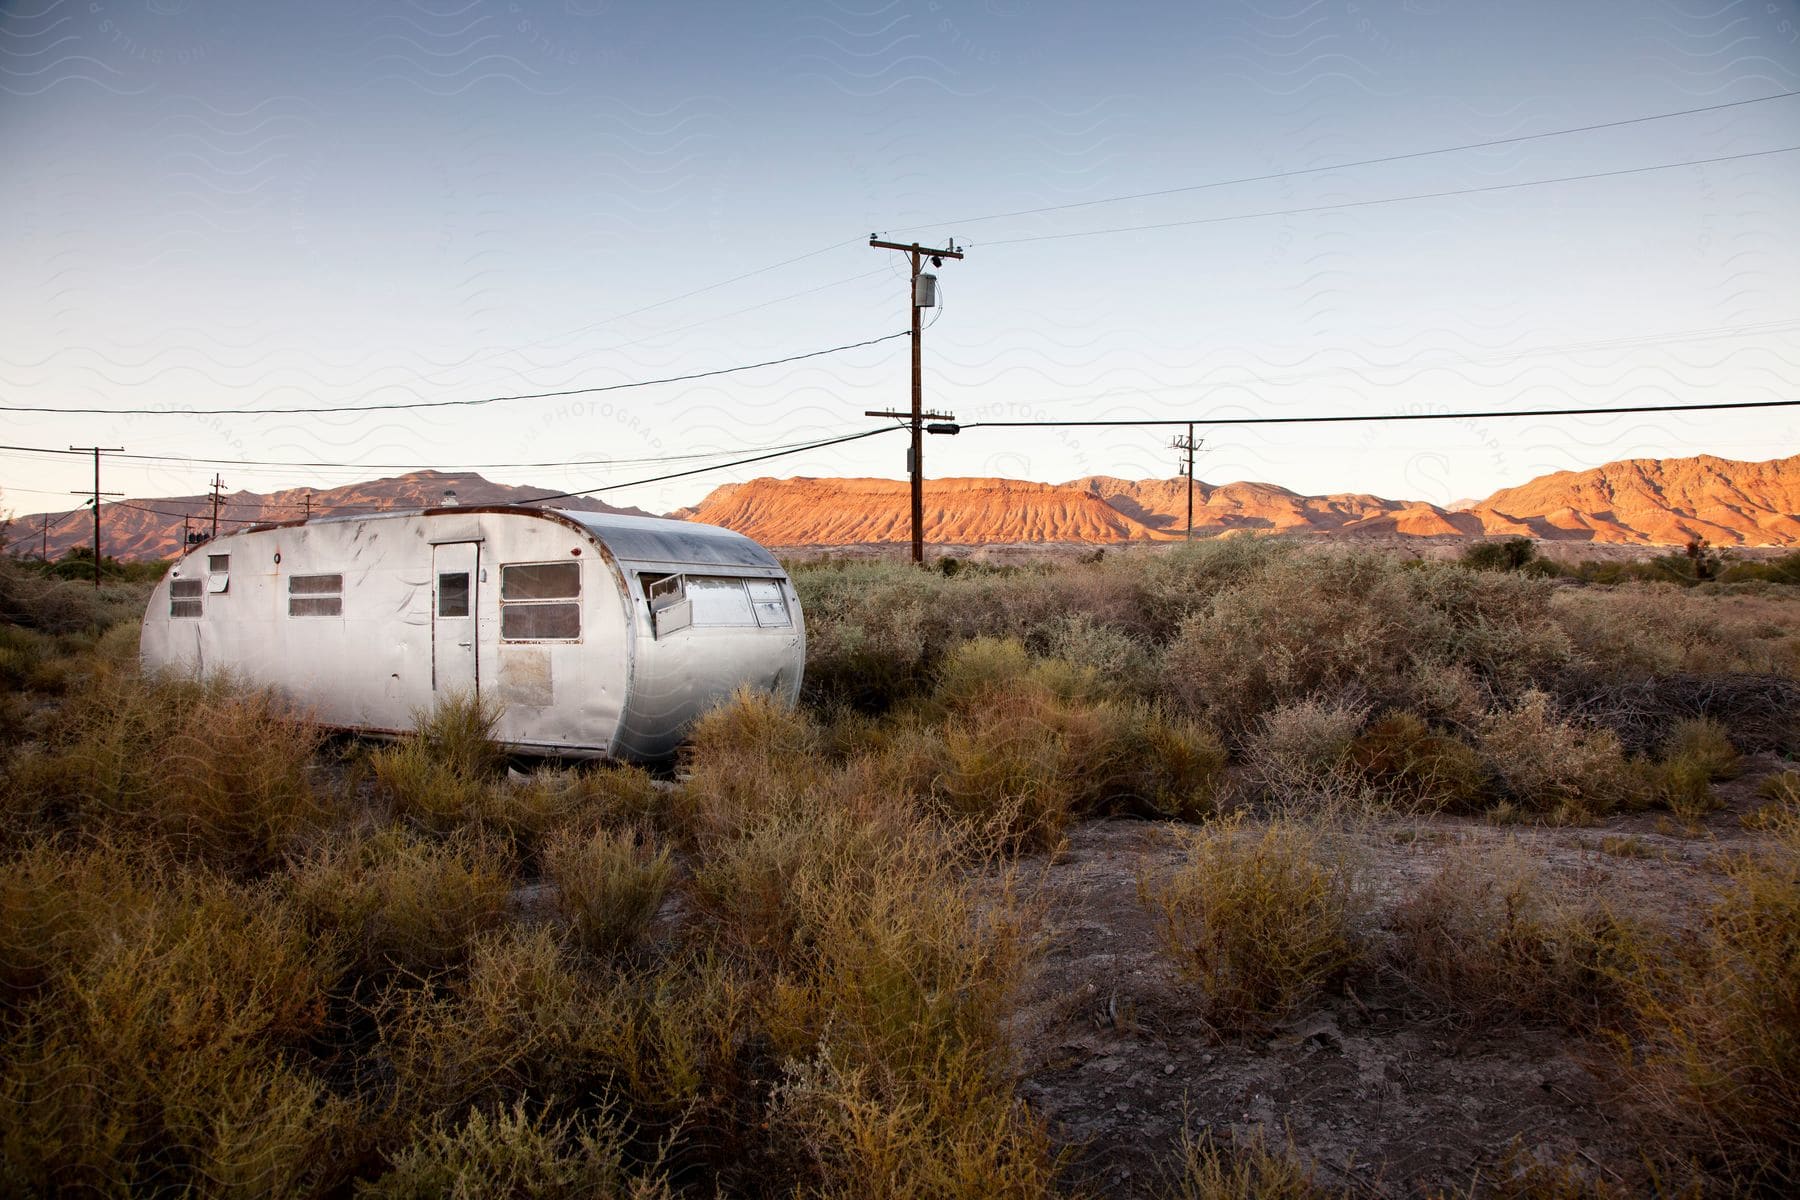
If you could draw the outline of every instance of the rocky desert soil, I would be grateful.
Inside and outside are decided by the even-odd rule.
[[[1184,1130],[1240,1142],[1260,1134],[1278,1149],[1286,1139],[1325,1184],[1359,1195],[1387,1197],[1467,1194],[1528,1158],[1564,1164],[1633,1192],[1647,1184],[1638,1147],[1617,1112],[1606,1046],[1549,1024],[1463,1023],[1419,1011],[1396,984],[1367,973],[1266,1037],[1223,1037],[1199,1016],[1202,1006],[1158,947],[1154,922],[1139,898],[1139,880],[1169,873],[1183,857],[1180,826],[1112,820],[1074,829],[1063,852],[1027,870],[1019,892],[1042,912],[1048,944],[1021,997],[1013,1031],[1020,1055],[1018,1093],[1043,1115],[1072,1157],[1072,1182],[1097,1194],[1126,1197],[1165,1196]],[[1699,917],[1722,879],[1721,858],[1756,844],[1739,819],[1756,806],[1755,783],[1782,764],[1767,755],[1719,791],[1727,805],[1690,830],[1653,815],[1623,816],[1584,828],[1509,827],[1450,817],[1385,819],[1340,835],[1373,891],[1378,916],[1455,858],[1511,846],[1572,891],[1601,892],[1622,908],[1686,924]]]

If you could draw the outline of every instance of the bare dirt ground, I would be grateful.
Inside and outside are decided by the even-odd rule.
[[[1176,829],[1161,823],[1110,821],[1074,830],[1065,851],[1022,880],[1022,893],[1043,906],[1050,941],[1021,997],[1013,1031],[1021,1054],[1019,1090],[1073,1155],[1072,1182],[1108,1197],[1166,1195],[1169,1165],[1179,1160],[1183,1127],[1227,1140],[1262,1132],[1276,1148],[1287,1138],[1327,1185],[1374,1197],[1462,1194],[1497,1176],[1515,1150],[1638,1190],[1646,1183],[1638,1146],[1609,1099],[1607,1047],[1552,1026],[1468,1026],[1412,1012],[1403,993],[1370,971],[1266,1038],[1221,1038],[1199,1016],[1194,997],[1157,946],[1154,922],[1139,900],[1138,878],[1170,872],[1183,856]],[[1382,913],[1455,856],[1510,843],[1571,887],[1601,889],[1622,907],[1686,924],[1700,916],[1722,879],[1721,856],[1756,843],[1739,818],[1756,807],[1755,782],[1783,765],[1771,756],[1747,761],[1743,777],[1719,787],[1727,806],[1690,832],[1652,814],[1621,817],[1585,828],[1506,827],[1458,818],[1391,818],[1351,834]]]

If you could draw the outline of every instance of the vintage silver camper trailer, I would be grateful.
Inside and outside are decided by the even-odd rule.
[[[741,684],[766,689],[791,703],[800,691],[805,649],[803,618],[795,591],[777,559],[753,540],[721,528],[682,521],[518,506],[471,506],[335,517],[264,526],[217,537],[179,559],[153,593],[141,629],[144,665],[200,673],[226,671],[277,689],[330,726],[378,733],[407,731],[414,713],[451,694],[473,691],[503,708],[495,736],[507,748],[524,753],[653,761],[671,756],[695,716]]]

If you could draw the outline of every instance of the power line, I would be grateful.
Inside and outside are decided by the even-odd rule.
[[[966,225],[1007,218],[1042,214],[1260,182],[1265,182],[1367,166],[1384,164],[1465,151],[1491,148],[1547,138],[1597,131],[1712,112],[1798,96],[1800,91],[1789,91],[1771,95],[1675,111],[1416,151],[1392,154],[1325,166],[1289,170],[1012,211],[994,213],[952,221],[929,222],[900,228],[905,230],[952,225]]]
[[[443,464],[418,461],[399,463],[314,462],[275,460],[240,460],[198,455],[115,454],[110,457],[145,462],[226,466],[297,468],[354,471],[379,470],[417,470],[544,469],[598,466],[630,466],[721,457],[742,453],[744,447],[701,452],[620,458],[501,463],[491,462]],[[77,452],[47,447],[0,445],[0,453],[40,454],[66,456]],[[770,450],[806,446],[810,442],[793,442],[758,448]],[[19,492],[33,489],[13,488]]]
[[[1431,413],[1354,414],[1274,417],[1268,416],[1192,418],[1188,417],[1163,418],[1066,420],[1005,420],[962,422],[959,429],[988,427],[1033,428],[1195,426],[1224,426],[1405,421],[1457,420],[1555,416],[1599,416],[1646,413],[1671,413],[1800,407],[1800,399],[1612,407],[1582,407],[1499,411],[1474,411]]]
[[[980,243],[987,247],[1087,237],[1126,232],[1136,232],[1367,207],[1618,177],[1697,166],[1709,165],[1800,151],[1800,146],[1789,146],[1728,155],[1541,179],[1352,201],[1115,227],[1001,239]]]
[[[0,411],[77,415],[131,415],[135,416],[206,415],[246,415],[250,416],[371,412],[481,406],[510,401],[545,399],[605,393],[714,377],[750,370],[796,362],[875,345],[910,335],[908,330],[860,341],[759,362],[669,377],[579,388],[459,400],[401,402],[388,404],[296,407],[273,409],[229,408],[169,408],[165,409],[25,406],[10,405],[0,406]]]
[[[546,494],[505,501],[509,504],[534,504],[552,500],[578,497],[683,478],[843,444],[895,431],[893,427],[886,426],[738,459],[732,461],[587,489]],[[190,517],[198,514],[157,509],[125,501],[117,501],[115,505],[138,511],[176,518]],[[236,518],[220,516],[220,520],[240,524],[261,524],[266,518]],[[349,508],[366,507],[362,505],[345,505],[336,507]]]
[[[518,503],[537,503],[546,500],[576,497],[666,481],[781,457],[815,449],[825,448],[891,432],[896,428],[884,426],[813,443],[807,446],[744,458],[729,462],[589,489],[551,494],[527,499]]]

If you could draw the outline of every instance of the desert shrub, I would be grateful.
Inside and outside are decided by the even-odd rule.
[[[445,698],[433,708],[414,712],[415,733],[396,744],[374,751],[369,762],[378,788],[392,803],[397,814],[421,828],[441,834],[478,819],[486,807],[489,790],[504,765],[504,755],[492,738],[501,711],[472,692]]]
[[[32,570],[10,560],[0,559],[0,623],[52,634],[84,632],[97,633],[117,623],[140,618],[153,580],[139,583],[110,582],[97,589],[90,582],[60,579]]]
[[[1466,811],[1476,808],[1486,795],[1487,773],[1474,749],[1455,737],[1431,729],[1418,715],[1402,710],[1389,710],[1371,722],[1350,748],[1350,762],[1373,797],[1381,804],[1415,812]]]
[[[538,866],[546,841],[558,831],[575,825],[591,831],[596,828],[656,827],[664,818],[665,795],[645,769],[629,765],[606,763],[575,768],[540,767],[522,780],[506,780],[487,787],[478,805],[477,818],[482,828],[510,848],[523,867]]]
[[[1486,793],[1487,772],[1475,750],[1451,735],[1435,732],[1418,716],[1402,710],[1390,710],[1369,722],[1363,709],[1340,702],[1307,700],[1280,706],[1265,715],[1244,753],[1245,775],[1273,805],[1298,812],[1341,812],[1352,809],[1396,808],[1408,811],[1470,810],[1478,806]]]
[[[1017,640],[975,639],[951,650],[941,667],[933,702],[947,713],[931,794],[944,810],[961,820],[990,821],[1010,849],[1054,846],[1071,820],[1104,812],[1196,818],[1212,811],[1226,763],[1226,752],[1209,729],[1138,700],[1101,700],[1106,690],[1095,671],[1051,658],[1035,658]]]
[[[1555,715],[1548,696],[1536,691],[1527,693],[1515,708],[1493,712],[1482,724],[1477,745],[1482,758],[1495,775],[1512,803],[1525,812],[1567,819],[1581,819],[1603,813],[1628,800],[1642,781],[1625,762],[1617,736],[1609,730],[1586,729]]]
[[[1171,641],[1189,616],[1209,610],[1218,595],[1246,585],[1278,563],[1305,554],[1298,541],[1268,536],[1232,536],[1184,544],[1145,560],[1140,570],[1142,578],[1140,606],[1146,639],[1155,645]]]
[[[1058,846],[1076,814],[1075,782],[1061,769],[1062,745],[1054,708],[1043,706],[1027,712],[995,707],[980,715],[952,719],[943,730],[943,765],[932,794],[934,802],[948,817],[991,832],[998,847],[1009,852]]]
[[[1800,843],[1791,829],[1764,852],[1732,863],[1727,887],[1710,910],[1700,936],[1686,946],[1658,947],[1639,962],[1626,998],[1635,1022],[1634,1038],[1620,1042],[1624,1074],[1644,1128],[1679,1152],[1693,1153],[1743,1194],[1785,1194],[1800,1182]]]
[[[947,653],[937,670],[933,698],[938,704],[954,713],[971,713],[1014,698],[1022,692],[1061,702],[1096,699],[1102,691],[1097,672],[1057,659],[1035,658],[1019,640],[981,637],[958,644]]]
[[[1741,770],[1738,754],[1723,725],[1706,717],[1681,721],[1671,730],[1664,747],[1665,761],[1685,761],[1705,772],[1709,780],[1733,779]]]
[[[184,1188],[204,1196],[241,1190],[307,1192],[341,1178],[345,1160],[336,1152],[354,1129],[357,1108],[285,1060],[321,1034],[339,965],[268,888],[241,885],[203,872],[167,874],[104,849],[72,853],[41,848],[9,865],[3,893],[15,917],[22,887],[30,887],[40,929],[8,939],[9,974],[32,982],[6,1027],[0,1057],[8,1064],[0,1089],[0,1173],[16,1187],[33,1192]]]
[[[889,853],[879,872],[856,884],[814,873],[797,881],[793,907],[797,934],[777,961],[765,998],[752,998],[777,1051],[792,1061],[822,1056],[847,1069],[867,1067],[882,1073],[892,1089],[929,1090],[942,1084],[938,1068],[962,1055],[964,1070],[985,1069],[991,1087],[997,1085],[1008,1056],[1001,1025],[1029,943],[1011,901],[982,895],[964,879],[954,857],[933,842],[913,838],[907,846]]]
[[[1800,771],[1789,770],[1764,778],[1758,785],[1757,794],[1764,802],[1760,807],[1744,816],[1743,823],[1753,829],[1800,830]]]
[[[1139,897],[1157,919],[1160,942],[1184,978],[1197,986],[1208,1002],[1206,1019],[1222,1029],[1255,1030],[1293,1014],[1339,977],[1359,956],[1357,924],[1361,902],[1349,864],[1326,853],[1318,834],[1300,825],[1276,820],[1257,833],[1234,820],[1187,834],[1187,859],[1164,881],[1139,880]]]
[[[1461,563],[1472,570],[1493,571],[1524,571],[1538,560],[1538,548],[1531,538],[1515,537],[1502,540],[1487,540],[1467,547],[1461,556]]]
[[[529,1095],[548,1096],[592,1077],[600,1054],[583,1025],[591,1019],[597,1029],[606,1019],[604,995],[579,973],[552,929],[523,930],[515,926],[481,934],[470,945],[466,970],[442,976],[421,988],[402,978],[390,983],[375,1006],[382,1052],[393,1073],[390,1105],[402,1118],[421,1120],[462,1114],[469,1106],[487,1107],[518,1102]]]
[[[619,1130],[606,1114],[552,1120],[543,1113],[529,1115],[524,1100],[490,1115],[473,1108],[454,1127],[441,1120],[393,1158],[390,1171],[356,1193],[371,1200],[502,1200],[509,1197],[531,1197],[537,1200],[584,1200],[593,1196],[656,1200],[674,1195],[666,1180],[652,1176],[635,1178],[627,1173]]]
[[[839,564],[797,569],[792,578],[807,617],[807,661],[804,685],[810,698],[819,701],[839,701],[877,712],[925,688],[933,651],[944,635],[931,629],[942,610],[939,599],[947,580],[895,564]]]
[[[1150,697],[1155,691],[1155,658],[1144,641],[1119,627],[1102,623],[1088,613],[1078,612],[1058,617],[1047,626],[1044,638],[1044,651],[1049,658],[1069,664],[1092,678],[1097,691],[1106,695]]]
[[[970,1064],[967,1053],[951,1052],[936,1064],[928,1086],[907,1088],[872,1067],[844,1067],[826,1057],[791,1068],[771,1099],[771,1122],[778,1146],[802,1161],[813,1181],[806,1194],[850,1200],[903,1200],[917,1196],[1026,1199],[1053,1196],[1058,1164],[1045,1125],[995,1083],[985,1063]]]
[[[331,817],[331,805],[312,788],[310,769],[322,735],[290,713],[271,692],[246,689],[221,677],[202,682],[117,675],[97,680],[56,715],[39,748],[10,760],[1,786],[7,812],[39,824],[94,833],[111,830],[148,836],[177,857],[248,872],[270,865],[307,833],[321,828]]]
[[[1664,745],[1673,727],[1685,719],[1712,719],[1730,731],[1732,743],[1743,752],[1800,750],[1800,680],[1780,675],[1717,675],[1688,673],[1641,675],[1609,675],[1592,668],[1567,672],[1555,682],[1554,691],[1560,708],[1615,731],[1628,751],[1651,754]]]
[[[700,717],[692,729],[684,751],[685,781],[670,798],[670,821],[677,834],[698,845],[731,838],[772,814],[793,809],[811,784],[829,769],[820,752],[820,732],[806,714],[761,691],[742,689]]]
[[[1793,630],[1791,601],[1771,602],[1752,597],[1722,597],[1668,586],[1638,586],[1615,589],[1570,589],[1555,596],[1556,622],[1568,633],[1579,654],[1612,678],[1636,678],[1648,675],[1774,675],[1792,677],[1800,672],[1800,635]]]
[[[296,866],[288,883],[294,902],[318,932],[339,939],[362,974],[379,973],[395,969],[415,973],[439,971],[461,963],[473,938],[498,926],[505,917],[511,886],[509,866],[496,848],[468,830],[440,842],[428,842],[392,829],[347,838],[318,848]]]
[[[1392,914],[1388,963],[1415,999],[1437,1012],[1467,1020],[1490,1020],[1497,1017],[1561,1022],[1580,1028],[1617,1016],[1620,998],[1620,974],[1645,937],[1595,899],[1572,896],[1516,849],[1457,855],[1401,903]]]
[[[734,1181],[763,1146],[767,1096],[767,1042],[752,1019],[744,979],[712,954],[687,955],[655,967],[589,972],[551,930],[511,928],[479,939],[464,973],[448,975],[423,987],[390,985],[377,1006],[381,1055],[391,1067],[389,1125],[422,1132],[474,1109],[490,1112],[523,1102],[539,1104],[546,1122],[605,1114],[633,1162],[666,1160],[672,1174],[708,1168],[727,1194],[735,1194]]]
[[[545,856],[546,873],[556,888],[556,903],[575,942],[593,954],[606,955],[631,948],[641,937],[658,910],[668,888],[672,867],[668,850],[655,850],[645,835],[629,829],[614,831],[577,828],[566,829],[548,845]]]
[[[1270,1149],[1259,1132],[1243,1145],[1223,1146],[1210,1135],[1197,1136],[1184,1128],[1179,1162],[1165,1194],[1172,1200],[1330,1200],[1336,1194],[1317,1182],[1315,1172],[1299,1159],[1291,1146],[1284,1151]]]
[[[1319,696],[1410,707],[1421,664],[1459,664],[1487,695],[1512,695],[1560,671],[1570,655],[1567,638],[1551,619],[1548,584],[1509,573],[1479,573],[1444,564],[1422,563],[1407,567],[1377,555],[1356,552],[1278,555],[1236,586],[1216,593],[1210,605],[1189,615],[1165,654],[1164,685],[1193,710],[1207,713],[1231,736],[1240,740],[1255,729],[1257,718],[1278,705]]]
[[[1340,809],[1359,798],[1362,781],[1351,760],[1351,750],[1366,716],[1365,709],[1337,702],[1308,699],[1281,705],[1264,714],[1244,751],[1245,774],[1272,805],[1295,812]]]

